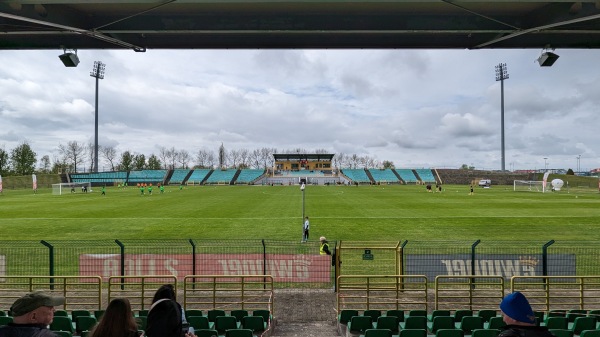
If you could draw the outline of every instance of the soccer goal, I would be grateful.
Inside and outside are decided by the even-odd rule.
[[[71,193],[84,193],[91,192],[91,182],[78,182],[76,183],[66,183],[52,184],[53,195],[59,195]]]
[[[532,181],[518,180],[514,180],[514,191],[523,191],[536,192],[540,192],[544,193],[547,189],[544,185],[543,181]]]

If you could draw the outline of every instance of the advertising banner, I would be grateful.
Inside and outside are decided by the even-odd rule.
[[[229,276],[242,275],[271,275],[275,282],[330,282],[331,272],[331,256],[312,255],[268,254],[264,256],[260,254],[196,254],[197,263],[195,275],[225,275]],[[194,274],[192,260],[192,255],[166,254],[125,254],[125,276],[148,275],[170,275],[181,277]],[[111,276],[121,276],[120,255],[116,254],[82,254],[79,258],[80,276],[100,276],[105,279]]]

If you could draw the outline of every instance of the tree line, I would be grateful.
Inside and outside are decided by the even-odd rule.
[[[147,155],[126,150],[119,153],[114,146],[99,146],[98,152],[99,164],[99,171],[126,171],[148,169],[152,170],[161,169],[179,169],[206,168],[211,169],[224,168],[247,169],[245,168],[264,169],[272,168],[274,164],[274,154],[280,153],[299,154],[322,154],[331,153],[323,149],[308,151],[302,148],[288,149],[279,152],[276,148],[269,148],[265,147],[252,150],[244,148],[227,150],[222,143],[216,151],[200,149],[193,153],[183,149],[159,147],[158,152]],[[65,144],[59,144],[56,150],[56,155],[51,159],[49,155],[44,155],[38,160],[37,155],[28,142],[24,141],[13,149],[7,151],[4,146],[0,147],[0,175],[27,175],[35,173],[46,174],[52,174],[71,172],[92,172],[94,165],[94,145],[90,143],[85,144],[77,141],[70,141]],[[373,157],[339,153],[334,155],[332,163],[333,168],[394,168],[393,162],[389,161],[380,162]]]

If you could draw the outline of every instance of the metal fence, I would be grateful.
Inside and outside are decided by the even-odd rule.
[[[0,241],[0,282],[9,283],[10,279],[2,276],[40,276],[51,275],[72,276],[100,276],[106,282],[109,277],[144,275],[172,275],[179,279],[189,275],[269,275],[273,277],[274,288],[311,288],[330,289],[338,275],[424,275],[431,283],[438,276],[454,276],[485,275],[502,276],[507,283],[514,276],[581,276],[600,275],[599,242],[584,241],[399,241],[395,244],[386,244],[362,242],[358,244],[330,242],[330,246],[337,254],[333,256],[320,256],[318,242],[299,243],[295,241],[259,240],[210,240],[182,239],[178,240],[81,240],[31,241]]]

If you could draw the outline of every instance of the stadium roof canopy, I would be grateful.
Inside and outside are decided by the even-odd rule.
[[[321,161],[319,160],[327,161],[331,161],[336,154],[273,154],[275,161],[297,161],[302,160]]]
[[[0,0],[0,49],[110,49],[125,48],[143,52],[147,49],[248,48],[427,48],[431,49],[528,48],[600,48],[600,0],[567,1],[513,0],[384,0],[372,1],[346,0],[58,0]]]

